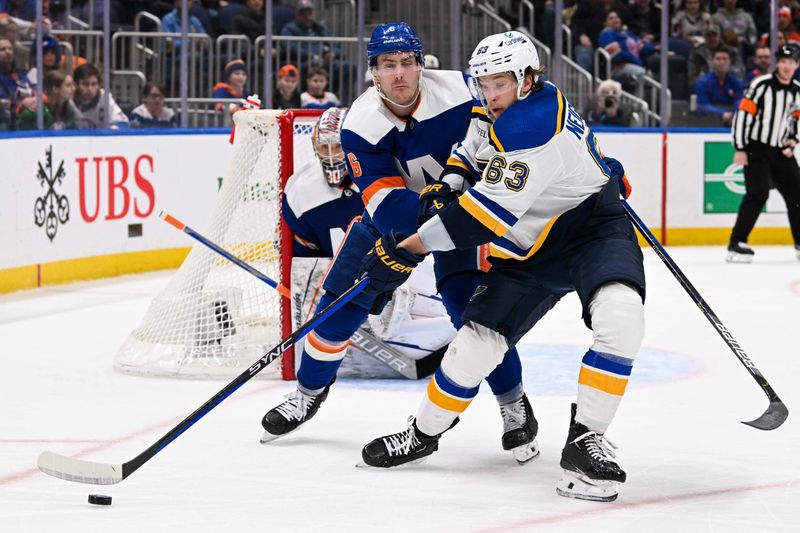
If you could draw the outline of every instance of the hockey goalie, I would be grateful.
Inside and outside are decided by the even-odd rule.
[[[360,216],[364,208],[360,193],[352,186],[340,140],[341,127],[349,110],[342,108],[332,108],[324,112],[315,124],[311,140],[315,156],[296,169],[285,185],[282,210],[284,219],[294,233],[291,281],[293,330],[311,316],[318,302],[325,273],[352,220]],[[429,357],[450,342],[455,332],[440,298],[436,293],[432,262],[426,262],[405,285],[398,290],[379,315],[369,315],[368,322],[351,337],[347,356],[338,375],[342,377],[390,378],[394,377],[421,378],[433,371],[439,359]],[[303,345],[301,341],[295,351],[299,358]]]

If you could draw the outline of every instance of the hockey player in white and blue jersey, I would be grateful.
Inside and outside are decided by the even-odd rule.
[[[282,215],[294,234],[293,253],[294,257],[332,257],[344,237],[346,229],[352,220],[363,212],[364,205],[350,178],[341,144],[341,128],[347,113],[347,108],[331,108],[322,113],[315,124],[311,139],[315,157],[298,168],[288,180],[284,189]]]
[[[412,28],[405,23],[392,23],[377,26],[367,47],[369,68],[375,84],[354,102],[344,123],[341,138],[353,184],[359,190],[366,209],[362,221],[351,226],[323,284],[325,291],[318,305],[318,310],[326,306],[354,283],[363,258],[382,234],[393,230],[408,234],[415,232],[418,226],[419,193],[428,184],[439,178],[445,168],[452,149],[464,136],[470,123],[475,102],[464,75],[456,71],[423,71],[422,44]],[[264,443],[293,431],[314,416],[327,396],[348,346],[349,339],[370,313],[378,314],[392,294],[373,287],[360,294],[307,336],[297,377],[299,388],[263,417]],[[536,440],[537,423],[522,386],[520,361],[515,349],[511,349],[486,379],[498,402],[503,420],[502,447],[511,451],[518,462],[525,463],[538,455]],[[455,328],[461,327],[461,317],[469,298],[484,276],[478,248],[472,247],[434,254],[434,266],[437,288]]]
[[[602,501],[614,500],[627,475],[614,460],[613,446],[604,436],[622,398],[643,336],[643,303],[645,288],[642,254],[619,197],[630,193],[619,162],[600,156],[595,137],[555,84],[541,81],[538,56],[530,40],[516,31],[487,37],[478,45],[470,61],[470,70],[486,108],[486,120],[475,120],[464,142],[453,151],[464,170],[485,167],[481,180],[458,197],[441,193],[438,211],[409,239],[385,234],[365,259],[362,268],[381,289],[390,290],[404,279],[426,252],[452,250],[490,242],[491,269],[473,295],[464,314],[464,323],[431,381],[417,414],[404,431],[373,440],[361,451],[365,464],[387,468],[423,458],[437,450],[440,435],[451,427],[473,397],[471,391],[498,365],[507,349],[512,346],[567,293],[576,291],[582,304],[585,324],[593,330],[594,342],[583,357],[578,384],[577,404],[573,404],[568,437],[560,458],[564,474],[555,487],[561,496]],[[396,262],[407,268],[388,268]]]

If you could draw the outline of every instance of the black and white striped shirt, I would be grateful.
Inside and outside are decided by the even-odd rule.
[[[800,82],[794,80],[785,85],[779,82],[774,73],[753,78],[735,114],[732,125],[733,143],[736,150],[744,150],[753,141],[779,148],[784,148],[787,138],[792,137],[800,141],[798,137],[797,119],[800,115]]]

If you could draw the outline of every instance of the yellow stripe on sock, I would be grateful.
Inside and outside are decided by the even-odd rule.
[[[627,379],[619,378],[591,370],[582,366],[579,377],[579,384],[583,385],[611,394],[620,396],[624,395],[628,381]]]
[[[454,398],[443,393],[439,390],[435,383],[435,381],[432,377],[427,388],[427,394],[430,401],[435,405],[446,410],[459,413],[464,412],[471,402],[471,400],[463,400]]]

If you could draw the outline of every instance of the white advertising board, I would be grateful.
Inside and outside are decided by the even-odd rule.
[[[0,158],[3,162],[0,183],[0,237],[0,269],[109,254],[192,246],[189,239],[157,218],[161,210],[168,211],[193,226],[202,229],[212,210],[220,181],[228,165],[230,147],[226,134],[200,134],[196,135],[140,135],[37,137],[0,140]]]
[[[661,227],[662,195],[662,153],[663,133],[659,132],[647,133],[598,132],[596,135],[601,153],[607,156],[614,157],[623,163],[627,177],[633,189],[629,202],[643,221],[654,231]]]

